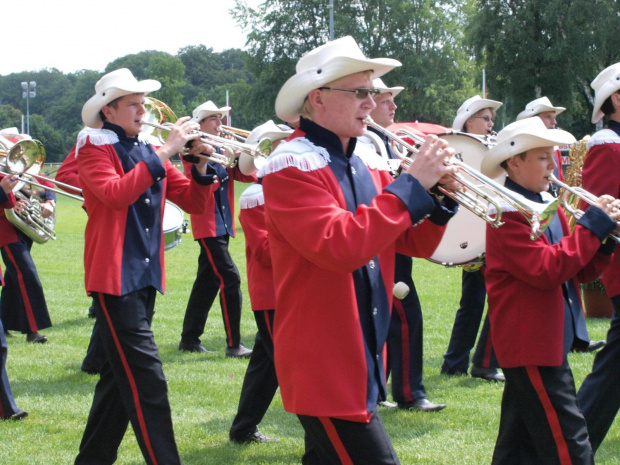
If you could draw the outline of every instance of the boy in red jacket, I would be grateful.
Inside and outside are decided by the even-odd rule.
[[[593,457],[585,421],[577,402],[574,381],[567,360],[567,353],[575,342],[587,338],[578,282],[586,282],[598,276],[610,262],[615,242],[606,239],[620,217],[619,201],[604,195],[578,221],[572,235],[561,207],[542,236],[530,241],[530,225],[521,213],[509,205],[504,205],[502,219],[506,223],[498,228],[487,227],[486,262],[486,277],[492,338],[497,357],[506,379],[502,404],[500,426],[492,463],[592,464]],[[496,144],[482,162],[482,172],[493,179],[505,171],[508,175],[505,186],[533,204],[544,204],[554,199],[548,192],[551,174],[556,167],[553,145],[574,143],[574,137],[565,131],[546,128],[541,118],[529,118],[510,124],[498,134]]]

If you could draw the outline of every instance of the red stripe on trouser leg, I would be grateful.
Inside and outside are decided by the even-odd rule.
[[[563,435],[558,417],[544,386],[538,367],[532,366],[525,366],[529,378],[543,406],[558,452],[558,456],[561,465],[571,465],[572,463],[566,441]]]
[[[232,340],[233,342],[228,312],[228,305],[226,300],[226,296],[224,292],[225,285],[223,277],[220,274],[214,261],[210,250],[207,246],[205,239],[200,239],[200,241],[211,265],[215,275],[218,277],[220,283],[219,288],[220,295],[222,304],[222,313],[224,318],[225,324],[225,328],[227,336],[227,345],[232,347]]]
[[[409,327],[404,308],[401,300],[394,298],[394,307],[396,310],[401,323],[401,347],[400,349],[402,357],[401,361],[402,383],[402,392],[405,402],[414,402],[410,381],[410,352]]]
[[[337,454],[342,464],[343,465],[353,465],[353,462],[350,457],[344,445],[340,439],[336,430],[330,418],[326,417],[317,417],[323,426],[327,435]]]
[[[27,291],[25,283],[23,278],[23,274],[18,266],[16,261],[8,246],[4,246],[4,249],[7,254],[17,273],[18,282],[21,296],[23,301],[30,330],[30,332],[37,332],[38,328],[30,300]]]
[[[154,465],[158,463],[155,456],[148,433],[141,405],[138,391],[136,383],[121,345],[113,325],[106,306],[103,295],[99,294],[99,298],[102,309],[120,358],[129,382],[138,420],[140,430],[148,453]]]

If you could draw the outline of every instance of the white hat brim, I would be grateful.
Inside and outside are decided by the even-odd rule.
[[[489,150],[482,160],[481,167],[481,172],[486,176],[494,179],[505,173],[505,170],[499,165],[506,160],[520,154],[536,148],[570,144],[574,143],[576,140],[573,135],[566,131],[558,129],[548,129],[546,133],[541,131],[537,133],[521,133],[500,142]]]
[[[280,90],[276,99],[275,108],[277,116],[285,122],[295,121],[299,118],[305,99],[311,91],[343,77],[368,70],[372,71],[371,79],[379,77],[402,64],[397,60],[386,58],[367,59],[363,60],[342,56],[332,59],[319,68],[307,69],[294,75],[286,81]]]
[[[96,128],[101,126],[102,122],[99,113],[102,108],[114,100],[123,96],[133,94],[147,94],[161,89],[161,83],[155,80],[147,79],[148,80],[138,81],[133,86],[124,86],[124,88],[114,87],[106,89],[101,92],[97,93],[86,102],[82,109],[82,120],[85,126]]]
[[[479,99],[472,102],[466,110],[456,116],[453,122],[452,128],[461,132],[464,128],[464,124],[468,119],[479,111],[486,108],[490,108],[496,111],[504,104],[501,102],[488,99]]]
[[[556,115],[558,115],[567,109],[563,107],[556,107],[544,105],[541,105],[534,108],[524,110],[517,115],[516,120],[521,120],[530,117],[536,116],[543,112],[554,111]]]

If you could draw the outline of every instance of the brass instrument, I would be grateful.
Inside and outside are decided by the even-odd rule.
[[[55,211],[47,218],[43,217],[41,203],[37,195],[30,186],[36,186],[55,191],[74,198],[83,199],[68,193],[40,184],[32,179],[37,178],[44,178],[38,174],[45,160],[45,151],[43,145],[38,141],[30,139],[20,140],[12,145],[7,139],[3,138],[0,141],[0,155],[5,157],[4,165],[0,171],[0,175],[17,177],[20,182],[14,187],[13,192],[20,205],[12,209],[5,209],[6,216],[9,221],[35,242],[44,243],[51,239],[56,239],[55,228]]]
[[[528,200],[518,195],[462,162],[456,156],[452,156],[444,163],[459,167],[459,172],[451,177],[461,185],[464,189],[448,189],[439,185],[440,191],[494,227],[502,226],[501,218],[502,210],[499,200],[503,200],[522,214],[531,225],[531,231],[530,238],[533,240],[541,236],[550,223],[560,203],[556,200],[548,204],[539,204]],[[391,140],[405,148],[415,156],[419,153],[418,149],[376,123],[368,115],[363,121]],[[411,158],[402,156],[399,152],[395,151],[402,164],[408,165],[412,162]],[[411,132],[413,141],[420,144],[425,140]]]
[[[244,130],[224,125],[221,125],[219,128],[220,134],[224,136],[230,136],[241,142],[245,142],[251,131]]]
[[[581,187],[581,171],[588,151],[587,146],[590,137],[586,135],[583,139],[576,142],[571,146],[569,153],[571,164],[564,175],[564,181],[568,186]],[[571,209],[576,209],[579,207],[580,199],[578,196],[568,192],[566,201]],[[577,219],[573,214],[568,219],[571,230],[575,226]],[[558,197],[564,198],[565,193],[561,191]],[[565,205],[565,210],[571,212]]]
[[[584,213],[584,211],[574,206],[573,204],[574,199],[581,200],[590,205],[595,205],[600,198],[579,186],[571,186],[559,180],[551,173],[550,181],[562,189],[561,197],[563,207],[574,219],[576,221],[582,217]],[[620,243],[620,223],[617,227],[608,237]]]

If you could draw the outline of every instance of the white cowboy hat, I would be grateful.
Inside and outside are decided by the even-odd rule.
[[[554,107],[550,101],[547,97],[542,97],[528,103],[523,111],[518,114],[516,120],[521,120],[525,118],[532,117],[544,112],[550,111],[554,111],[556,115],[561,113],[567,109],[563,107]]]
[[[226,106],[219,109],[212,101],[207,101],[194,109],[192,115],[192,121],[196,122],[200,122],[205,118],[212,115],[217,114],[221,115],[222,119],[226,116],[231,107]]]
[[[101,127],[102,122],[100,118],[99,113],[103,106],[122,96],[138,93],[148,94],[161,88],[161,82],[150,79],[139,81],[134,77],[130,70],[126,68],[122,68],[111,72],[103,76],[95,85],[95,95],[88,100],[84,105],[82,111],[82,119],[84,124],[89,127]]]
[[[484,157],[481,164],[481,172],[485,175],[491,178],[495,178],[504,173],[504,169],[499,165],[504,161],[512,157],[536,148],[575,143],[576,139],[573,135],[566,131],[558,129],[547,129],[543,121],[537,117],[532,117],[513,122],[507,126],[497,134],[496,145],[491,148]]]
[[[391,93],[392,97],[396,97],[404,88],[399,86],[393,87],[387,87],[383,81],[379,78],[377,78],[373,80],[373,85],[375,89],[379,90],[382,94],[387,93]]]
[[[472,116],[479,111],[486,108],[490,108],[497,111],[503,104],[502,102],[487,99],[483,99],[478,95],[477,95],[466,100],[457,111],[457,114],[452,125],[452,128],[459,131],[463,130],[465,122]]]
[[[296,66],[296,73],[286,81],[280,90],[276,99],[275,106],[276,113],[280,119],[286,122],[297,120],[301,112],[305,99],[311,91],[342,77],[364,71],[371,70],[373,79],[381,76],[396,67],[401,66],[399,61],[388,58],[380,58],[372,59],[365,57],[355,41],[350,35],[342,38],[329,42],[310,51],[300,58]]]
[[[265,123],[255,128],[248,136],[245,141],[246,144],[254,145],[259,143],[262,139],[269,139],[273,142],[286,138],[293,133],[293,129],[287,130],[283,130],[279,127],[271,120],[270,120]],[[252,175],[258,170],[257,162],[257,158],[250,155],[244,151],[242,151],[238,160],[238,166],[240,171],[245,175]],[[258,162],[259,166],[265,160],[262,160]]]
[[[591,122],[595,125],[604,115],[600,109],[604,102],[614,93],[620,89],[620,63],[616,63],[603,70],[590,84],[595,93],[595,97]]]
[[[18,127],[9,127],[1,130],[0,131],[0,135],[4,135],[8,134],[11,135],[16,134],[20,134],[20,131],[16,128]]]

